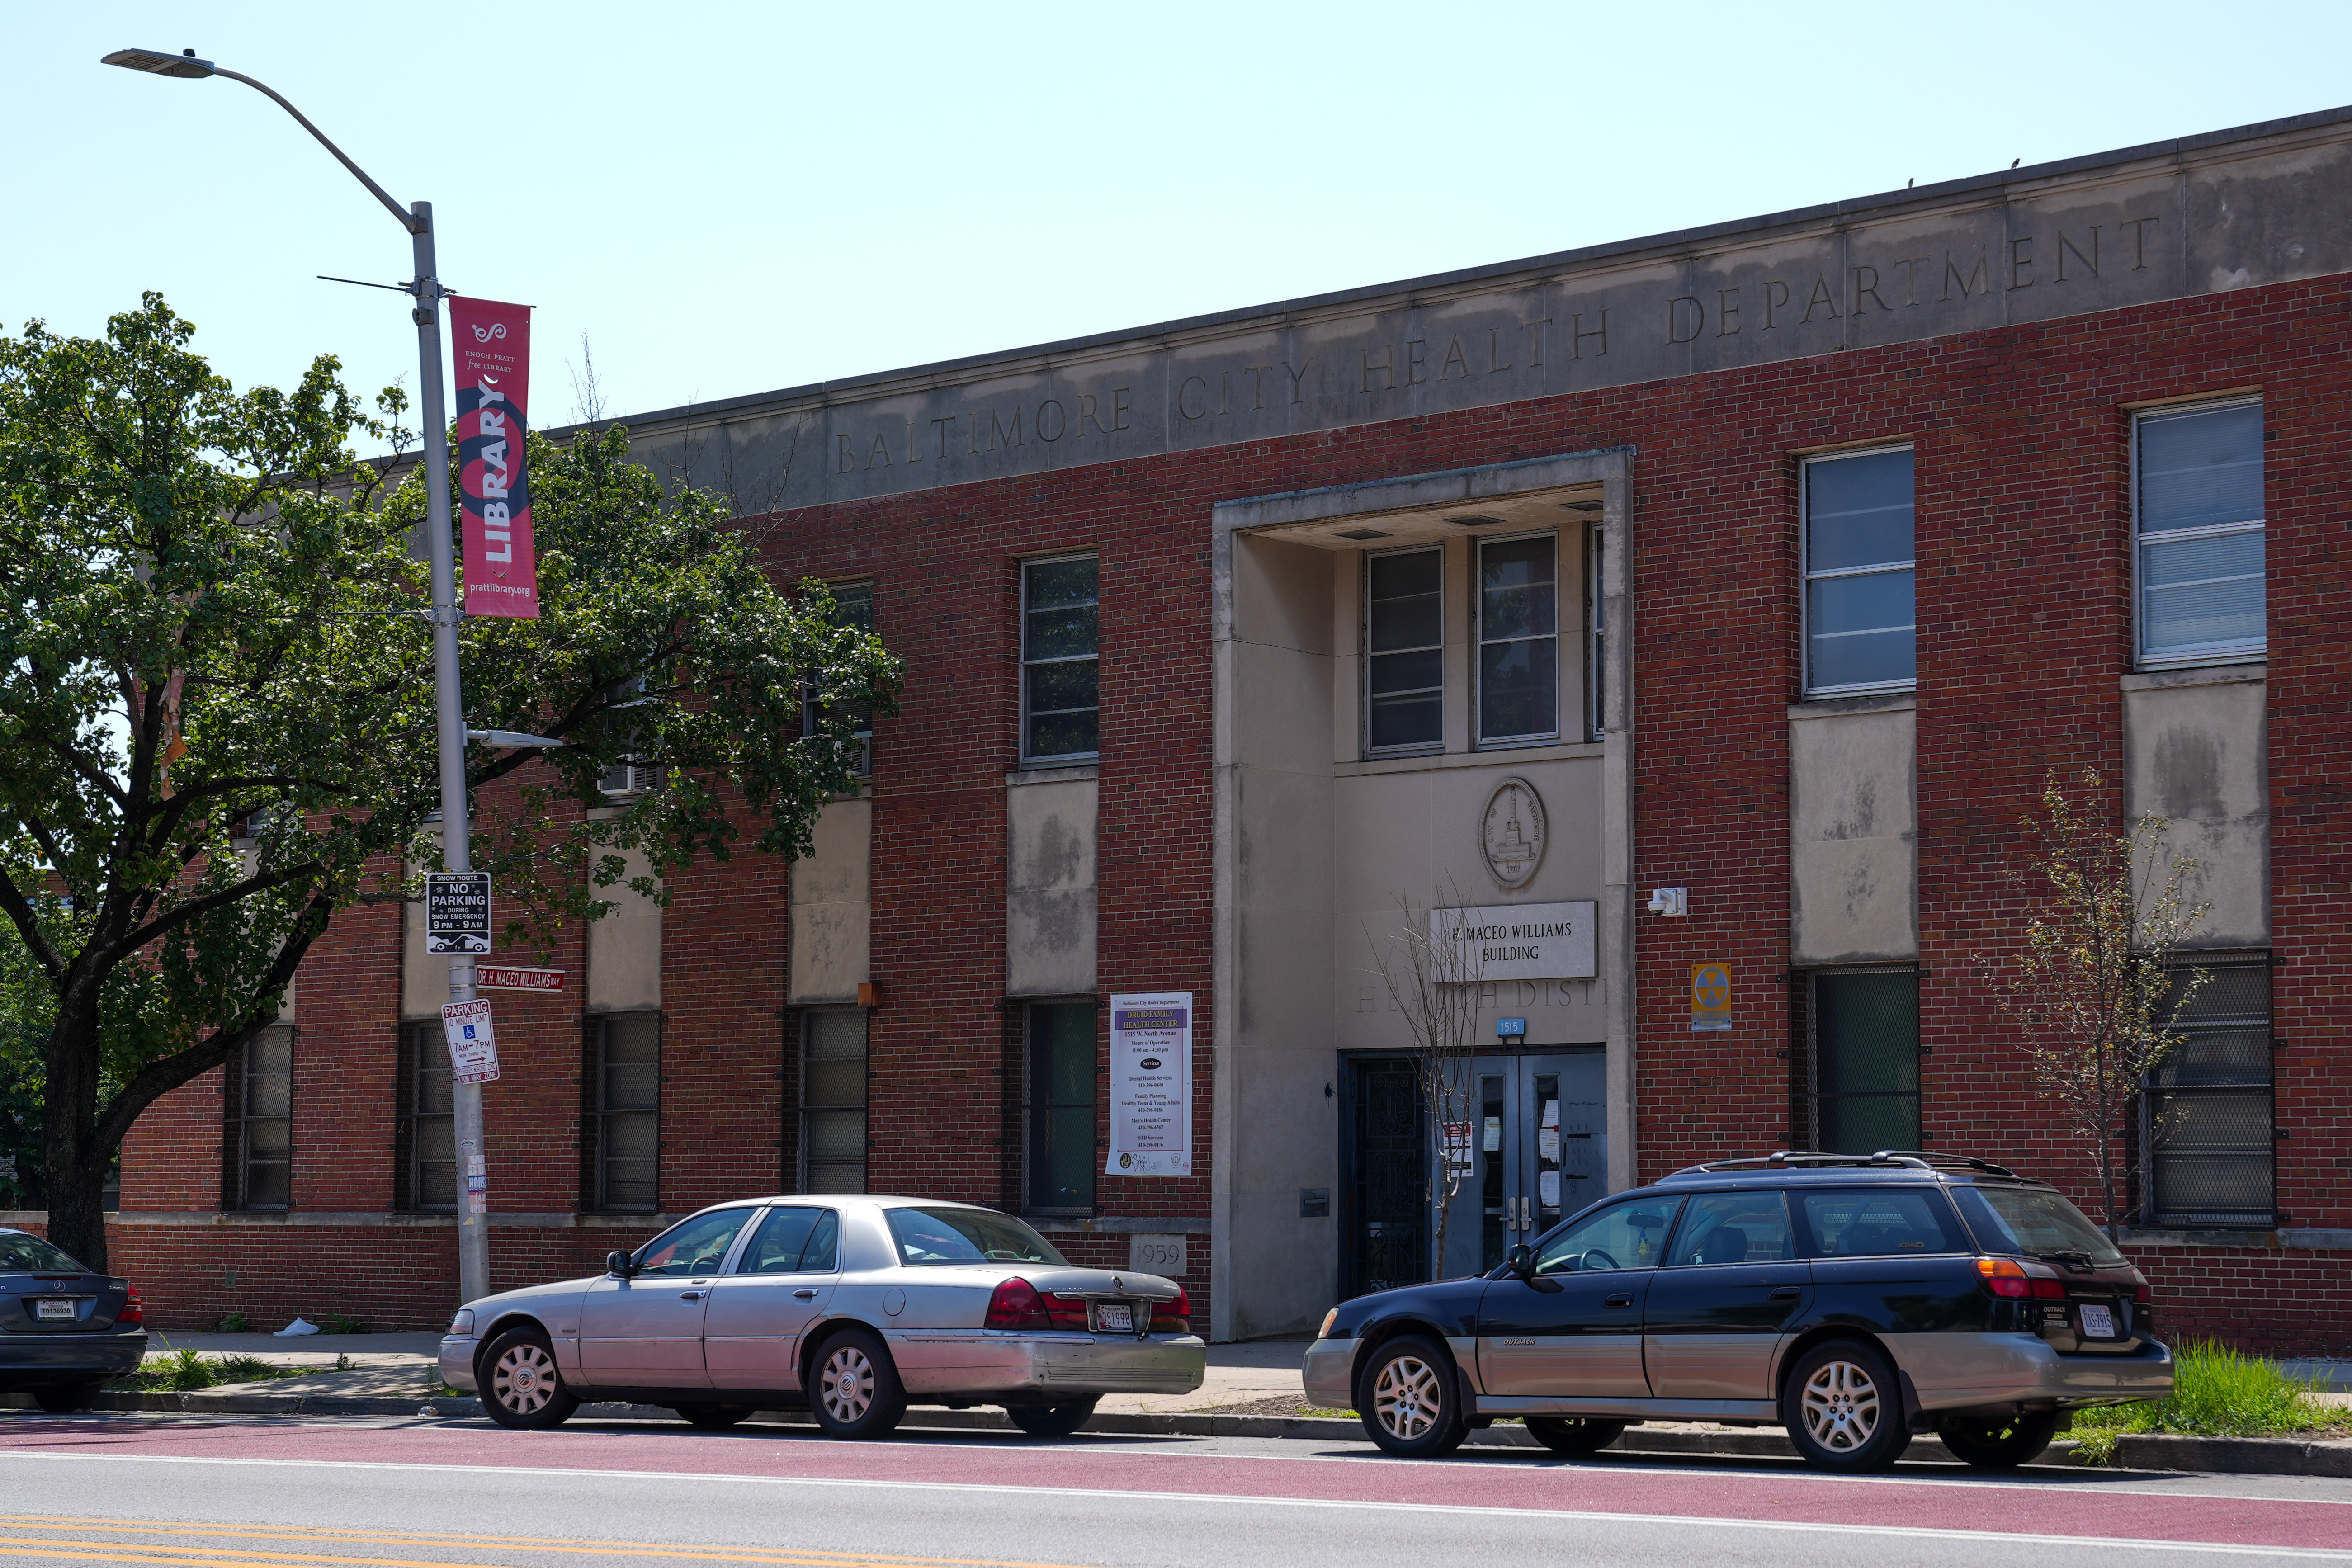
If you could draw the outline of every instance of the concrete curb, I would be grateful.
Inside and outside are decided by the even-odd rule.
[[[2294,1437],[2212,1437],[2164,1434],[2119,1436],[2115,1447],[2114,1468],[2184,1472],[2352,1478],[2352,1440],[2311,1440]],[[394,1398],[247,1394],[114,1392],[98,1395],[93,1409],[196,1415],[394,1416],[456,1420],[481,1417],[480,1400],[472,1396]],[[1358,1444],[1365,1439],[1360,1423],[1344,1418],[1181,1414],[1103,1414],[1087,1422],[1083,1431],[1104,1435],[1223,1436]],[[1634,1426],[1605,1453],[1790,1459],[1795,1452],[1783,1432],[1769,1428],[1704,1431]],[[1004,1432],[1017,1430],[1000,1410],[952,1410],[918,1407],[908,1417],[912,1429]],[[669,1421],[676,1415],[668,1406],[613,1403],[583,1405],[581,1415],[592,1419]],[[1540,1448],[1523,1426],[1508,1423],[1472,1432],[1472,1447]],[[1906,1451],[1909,1460],[1954,1462],[1938,1439],[1920,1434]],[[800,1411],[765,1411],[761,1423],[814,1428],[813,1417]],[[2070,1463],[2075,1444],[2063,1440],[2052,1448],[2048,1462]],[[32,1409],[29,1395],[0,1395],[0,1408]]]

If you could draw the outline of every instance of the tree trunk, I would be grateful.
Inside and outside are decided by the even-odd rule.
[[[113,1150],[98,1148],[97,1109],[101,1051],[95,984],[68,987],[48,1043],[44,1096],[47,1239],[95,1273],[108,1270],[108,1247],[103,1212],[103,1181]]]

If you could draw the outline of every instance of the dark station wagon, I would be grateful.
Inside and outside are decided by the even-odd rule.
[[[1984,1468],[2021,1465],[2039,1455],[2075,1408],[2163,1396],[2173,1390],[2172,1356],[2156,1337],[2148,1282],[2056,1189],[1984,1161],[1884,1151],[1868,1156],[1795,1152],[1696,1166],[1585,1208],[1486,1275],[1381,1291],[1333,1308],[1302,1369],[1310,1403],[1358,1409],[1375,1443],[1409,1458],[1444,1454],[1499,1416],[1518,1416],[1543,1444],[1565,1457],[1593,1454],[1645,1419],[1784,1426],[1801,1457],[1824,1469],[1864,1472],[1893,1464],[1917,1432],[1934,1431],[1958,1458]]]
[[[62,1413],[85,1408],[102,1384],[139,1367],[148,1343],[138,1290],[125,1279],[90,1273],[74,1259],[42,1238],[19,1230],[0,1227],[0,1392],[29,1393],[43,1411]]]

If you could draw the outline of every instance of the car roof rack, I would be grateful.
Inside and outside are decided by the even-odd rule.
[[[1803,1150],[1783,1150],[1764,1156],[1700,1163],[1670,1173],[1673,1177],[1773,1169],[1835,1167],[1866,1168],[1960,1169],[1993,1175],[2012,1176],[2016,1173],[2002,1166],[1974,1157],[1946,1155],[1914,1150],[1881,1150],[1866,1155]]]

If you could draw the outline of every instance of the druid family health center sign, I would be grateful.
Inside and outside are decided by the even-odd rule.
[[[466,614],[478,616],[537,619],[540,614],[526,450],[529,374],[530,308],[458,296],[450,304],[457,393],[457,468],[461,505]]]
[[[1438,909],[1430,911],[1432,938],[1437,944],[1456,946],[1460,977],[1466,981],[1486,982],[1596,977],[1597,900]]]
[[[1118,994],[1111,996],[1110,1137],[1105,1172],[1114,1175],[1190,1175],[1192,1163],[1192,993]]]

